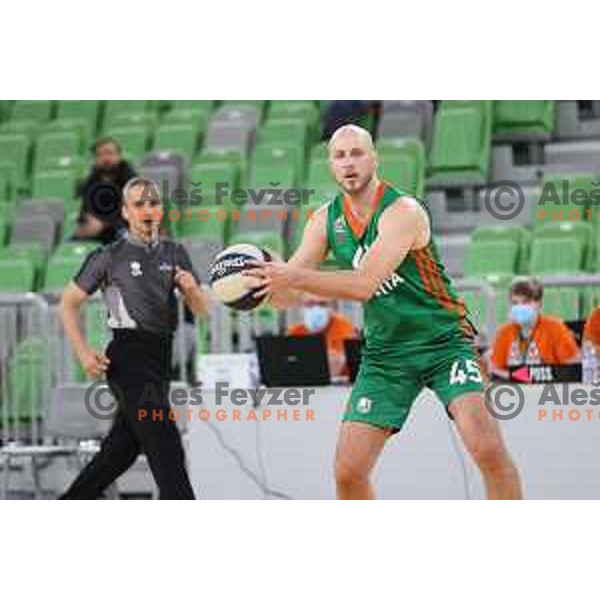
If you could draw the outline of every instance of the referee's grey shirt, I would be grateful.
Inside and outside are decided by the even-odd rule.
[[[169,240],[161,240],[152,244],[146,244],[135,239],[128,232],[124,237],[108,246],[95,250],[85,260],[80,270],[74,279],[74,283],[89,295],[94,294],[99,288],[103,293],[108,312],[108,325],[113,329],[130,329],[165,336],[172,335],[178,324],[178,313],[174,279],[176,266],[192,273],[197,283],[201,283],[194,271],[188,254],[183,245]]]

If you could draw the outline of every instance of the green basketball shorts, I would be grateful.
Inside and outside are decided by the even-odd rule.
[[[397,359],[385,361],[378,357],[364,356],[343,417],[344,421],[362,422],[397,432],[401,429],[408,416],[414,401],[424,387],[431,389],[448,409],[452,401],[465,394],[474,393],[483,393],[484,389],[477,351],[470,340],[462,338],[455,343],[441,348],[434,353],[417,354],[404,361]]]

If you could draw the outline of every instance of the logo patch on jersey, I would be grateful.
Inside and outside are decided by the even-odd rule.
[[[334,232],[335,242],[339,244],[343,243],[345,241],[347,232],[343,221],[342,217],[338,217],[334,222]]]
[[[361,397],[357,402],[356,408],[357,412],[362,413],[360,414],[365,414],[369,413],[372,407],[372,400],[366,397]]]
[[[169,272],[173,270],[174,266],[165,262],[161,262],[159,266],[159,271],[162,272]]]
[[[130,263],[130,272],[131,276],[136,277],[140,277],[143,273],[141,268],[141,264],[137,261],[133,261],[131,262]]]

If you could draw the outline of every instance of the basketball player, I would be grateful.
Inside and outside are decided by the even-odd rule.
[[[135,178],[126,184],[123,193],[123,216],[130,228],[123,238],[90,254],[74,279],[66,288],[62,296],[61,311],[65,331],[79,360],[90,377],[96,378],[104,374],[120,406],[111,430],[103,441],[100,450],[63,495],[61,499],[92,499],[100,497],[103,491],[131,466],[141,452],[146,454],[149,466],[158,487],[161,499],[194,499],[194,493],[186,471],[183,448],[176,424],[167,417],[170,407],[168,396],[173,333],[178,323],[177,303],[174,292],[177,287],[193,314],[206,314],[208,301],[201,289],[186,251],[180,244],[158,238],[158,233],[162,216],[161,203],[155,183],[147,179]],[[80,311],[82,306],[97,289],[102,289],[109,314],[108,324],[114,333],[105,355],[89,346],[80,327]],[[140,406],[161,414],[163,418],[138,418]],[[149,400],[154,403],[149,406],[142,404]]]
[[[249,286],[257,288],[256,295],[271,294],[271,304],[279,309],[294,305],[300,293],[307,292],[327,297],[364,302],[365,343],[361,367],[347,406],[339,436],[335,467],[337,494],[340,499],[368,499],[374,497],[370,475],[387,440],[401,429],[418,394],[425,385],[434,391],[456,423],[459,434],[482,474],[488,499],[517,499],[521,497],[519,475],[503,443],[497,424],[485,407],[482,376],[474,343],[474,331],[467,319],[465,307],[452,287],[440,261],[432,238],[428,213],[424,204],[380,180],[377,173],[377,159],[370,133],[356,126],[348,125],[336,130],[329,143],[329,156],[332,172],[343,193],[317,211],[307,224],[300,246],[288,262],[256,263],[246,274],[261,278],[259,285],[249,280]],[[346,270],[321,272],[316,269],[330,251]]]

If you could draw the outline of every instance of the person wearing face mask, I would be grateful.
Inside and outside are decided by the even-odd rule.
[[[97,241],[105,244],[112,243],[127,229],[127,225],[121,216],[122,192],[126,183],[136,177],[136,173],[130,164],[123,159],[120,144],[111,138],[100,138],[91,149],[94,155],[94,164],[89,175],[80,185],[78,189],[78,194],[83,200],[76,229],[73,236],[75,240]]]
[[[509,316],[510,322],[503,325],[498,329],[492,349],[490,360],[491,373],[497,377],[509,378],[509,368],[524,365],[557,364],[567,364],[580,362],[581,358],[575,337],[563,321],[556,317],[547,315],[541,313],[543,286],[538,280],[532,277],[518,277],[513,281],[510,291],[510,306]]]
[[[330,372],[333,377],[338,377],[347,373],[344,345],[344,340],[357,337],[357,331],[352,322],[344,315],[334,310],[334,302],[317,296],[307,294],[304,298],[302,308],[302,322],[291,326],[288,331],[289,336],[299,336],[323,334],[325,338],[329,360]]]

